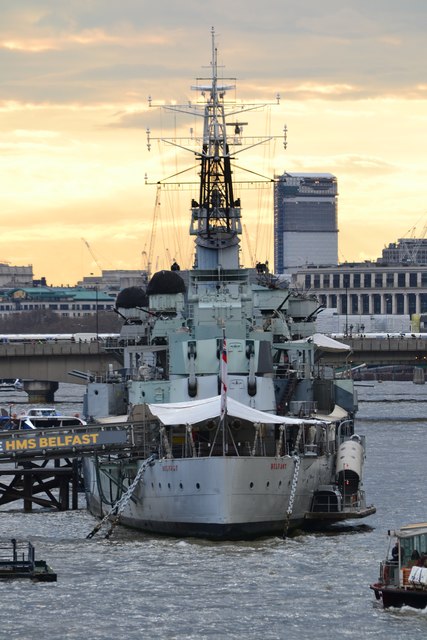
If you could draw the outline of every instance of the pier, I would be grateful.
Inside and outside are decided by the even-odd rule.
[[[78,509],[78,493],[82,483],[79,459],[85,455],[91,455],[124,452],[137,454],[140,428],[139,423],[118,423],[106,426],[102,425],[90,425],[59,429],[4,431],[0,431],[0,507],[19,500],[23,501],[24,511],[32,511],[34,505],[60,510]]]

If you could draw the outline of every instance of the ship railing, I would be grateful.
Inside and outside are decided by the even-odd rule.
[[[380,571],[379,578],[380,582],[386,585],[390,585],[399,586],[400,580],[400,574],[399,565],[398,561],[388,559],[380,562]]]
[[[326,494],[316,495],[315,500],[312,508],[313,512],[328,513],[337,513],[338,510],[337,499],[336,495]]]
[[[4,543],[0,543],[0,566],[6,566],[12,563],[15,568],[23,568],[33,570],[35,565],[35,549],[31,542],[20,543],[15,539],[11,539],[12,551],[12,556],[10,552],[10,544],[6,547]],[[4,554],[7,549],[7,555]]]
[[[307,456],[317,456],[318,454],[318,445],[316,444],[305,444],[304,447],[303,453]]]
[[[289,415],[299,417],[306,417],[311,416],[317,412],[317,402],[313,401],[307,401],[289,401]]]
[[[289,363],[287,364],[275,365],[274,370],[274,374],[276,378],[281,379],[295,378],[300,379],[304,378],[306,370],[304,366],[293,363]]]
[[[337,428],[336,437],[337,442],[337,446],[350,439],[354,434],[354,424],[353,419],[349,418],[340,422]]]
[[[343,501],[344,509],[349,509],[353,511],[365,508],[366,504],[365,492],[360,489],[355,493],[344,493],[343,497]]]

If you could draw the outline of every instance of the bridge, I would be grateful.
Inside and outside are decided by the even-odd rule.
[[[69,376],[72,370],[101,374],[107,371],[110,364],[116,369],[123,366],[122,356],[115,340],[105,344],[101,341],[75,342],[62,341],[37,343],[0,343],[0,379],[21,379],[24,383],[24,388],[32,402],[51,402],[59,382],[70,382],[85,384],[85,379]],[[427,365],[427,334],[426,338],[396,337],[367,338],[362,336],[341,338],[340,341],[349,345],[352,350],[347,362],[353,366],[364,364],[368,366],[386,366],[397,365],[413,367]],[[323,354],[322,363],[337,367],[342,361],[342,355],[330,352]]]
[[[388,337],[374,338],[361,336],[340,338],[340,342],[347,344],[351,347],[351,352],[347,359],[348,363],[353,366],[357,366],[363,364],[376,367],[397,365],[411,367],[427,366],[427,333],[426,338],[412,337]],[[337,354],[332,352],[328,352],[322,357],[322,361],[333,366],[339,364],[342,360],[342,354]]]
[[[117,343],[113,342],[110,349],[104,342],[94,340],[85,342],[62,341],[56,342],[28,342],[0,343],[0,379],[19,379],[23,381],[24,389],[27,393],[31,402],[52,402],[59,382],[85,384],[86,380],[70,376],[70,372],[74,370],[86,372],[106,372],[111,363],[115,369],[122,367],[123,363]]]

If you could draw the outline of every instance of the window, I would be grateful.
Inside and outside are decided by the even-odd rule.
[[[397,275],[397,279],[398,287],[401,288],[405,288],[405,273],[399,272]]]
[[[417,287],[417,273],[411,272],[409,274],[409,286],[412,287]]]
[[[363,314],[369,314],[369,295],[367,294],[362,294],[361,299],[361,307],[362,305],[361,312]]]
[[[373,297],[373,314],[380,314],[381,312],[381,295],[379,294],[374,294]]]
[[[364,278],[364,287],[367,288],[371,288],[372,284],[372,275],[369,273],[365,273]]]
[[[396,313],[399,314],[403,315],[404,313],[404,295],[402,294],[396,294]]]
[[[353,287],[356,288],[360,288],[361,284],[361,276],[359,273],[355,273],[353,277]]]
[[[412,315],[416,313],[416,294],[412,293],[408,294],[408,307],[409,315]]]
[[[358,304],[358,295],[352,293],[349,297],[350,301],[349,312],[351,314],[355,314],[359,313]]]
[[[375,287],[378,288],[382,288],[383,286],[383,275],[382,273],[379,273],[375,274]]]

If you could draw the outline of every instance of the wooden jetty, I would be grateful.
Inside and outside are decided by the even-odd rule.
[[[107,454],[122,451],[137,451],[138,427],[137,423],[119,423],[107,425],[96,425],[28,430],[0,430],[0,507],[22,499],[24,511],[32,511],[34,505],[63,511],[78,508],[78,493],[82,485],[80,460],[85,455]]]

